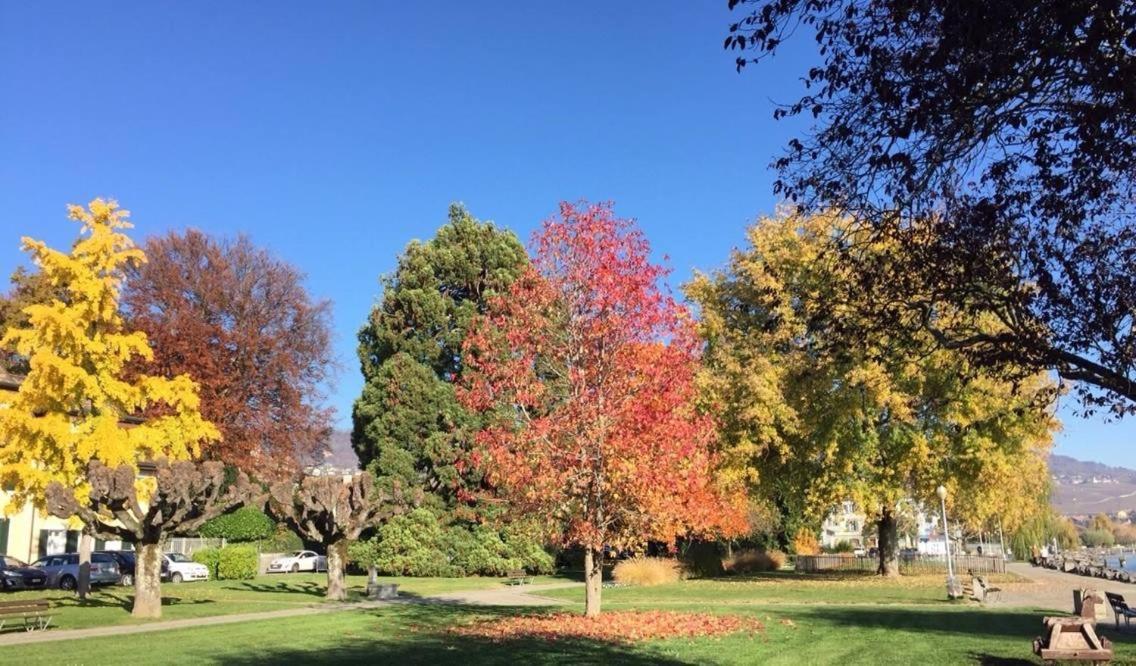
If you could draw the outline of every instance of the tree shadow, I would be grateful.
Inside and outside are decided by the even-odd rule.
[[[288,582],[283,581],[275,583],[255,582],[246,582],[231,587],[230,589],[244,591],[292,594],[302,594],[321,597],[326,596],[326,584],[310,581],[298,581]]]
[[[254,666],[281,663],[328,664],[433,664],[461,662],[465,666],[532,664],[609,664],[678,666],[689,663],[660,654],[647,645],[636,646],[581,639],[551,640],[534,637],[495,641],[449,633],[449,627],[468,621],[546,612],[550,609],[522,607],[487,607],[429,600],[418,602],[411,600],[391,612],[391,608],[362,611],[371,615],[386,628],[396,622],[399,628],[391,635],[362,635],[349,637],[333,647],[260,649],[254,654],[224,655],[223,662],[240,666]]]

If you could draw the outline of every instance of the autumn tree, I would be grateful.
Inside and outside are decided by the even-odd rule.
[[[715,533],[734,534],[744,529],[744,508],[725,498],[715,476],[714,427],[710,417],[695,410],[699,344],[690,314],[659,286],[666,270],[649,262],[648,241],[630,220],[615,218],[610,205],[561,204],[559,215],[546,221],[533,239],[534,264],[504,294],[492,300],[488,313],[474,322],[464,346],[463,404],[485,416],[487,422],[479,437],[490,481],[514,512],[541,519],[558,542],[585,550],[586,615],[599,615],[604,548],[640,547],[649,540],[673,544],[677,537]]]
[[[161,583],[162,547],[169,536],[189,536],[208,520],[235,510],[255,498],[260,491],[240,472],[233,483],[225,483],[223,464],[213,461],[200,463],[159,459],[153,477],[138,479],[135,465],[109,467],[95,460],[89,464],[87,479],[89,488],[83,497],[77,497],[72,489],[55,481],[47,487],[46,503],[49,513],[62,518],[78,517],[90,532],[103,539],[119,539],[132,544],[137,552],[132,615],[138,618],[157,618],[161,616]]]
[[[874,317],[860,322],[862,338],[896,332],[898,325],[913,322],[937,333],[932,345],[952,348],[1013,380],[1049,367],[1076,385],[1084,412],[1103,409],[1117,416],[1136,411],[1136,271],[1136,178],[1136,32],[1136,4],[1090,0],[922,0],[886,3],[860,0],[730,0],[730,6],[741,10],[724,44],[739,53],[737,68],[768,59],[793,39],[816,45],[819,61],[802,72],[803,94],[774,111],[774,117],[804,117],[810,121],[775,162],[779,174],[775,191],[810,211],[834,208],[907,247],[901,261],[884,274],[858,256],[865,291],[894,306],[872,310]],[[974,318],[931,324],[908,316],[945,302],[961,310],[997,317],[997,331],[974,327]],[[908,228],[912,220],[932,221],[937,230],[928,242]]]
[[[331,412],[322,405],[323,390],[333,368],[330,325],[330,302],[313,300],[303,285],[303,275],[294,267],[241,236],[232,241],[213,238],[195,229],[148,239],[145,246],[148,261],[131,269],[122,300],[130,325],[146,334],[154,351],[153,357],[135,365],[145,372],[164,375],[187,374],[200,385],[203,415],[217,425],[223,437],[203,449],[203,457],[235,466],[267,479],[296,471],[325,445],[331,431]]]
[[[841,501],[852,500],[876,523],[880,546],[880,574],[898,575],[898,526],[901,503],[909,499],[928,507],[937,505],[935,490],[940,483],[948,487],[952,515],[978,525],[1003,517],[1010,528],[1028,517],[1029,497],[1040,497],[1047,487],[1046,457],[1056,423],[1050,411],[1054,391],[1045,376],[1033,376],[1016,385],[983,374],[958,353],[943,349],[928,354],[904,336],[843,339],[847,321],[862,315],[854,269],[837,255],[845,248],[887,255],[895,246],[848,234],[850,222],[834,215],[784,216],[759,221],[749,232],[750,248],[736,252],[722,272],[697,277],[687,288],[703,314],[701,326],[707,345],[701,382],[708,402],[717,406],[726,470],[793,515],[811,516],[815,523]],[[943,308],[938,317],[964,316]]]
[[[378,490],[371,475],[363,473],[346,478],[338,476],[306,476],[298,483],[280,481],[271,486],[267,507],[268,514],[276,520],[285,523],[297,534],[307,540],[322,544],[327,554],[328,581],[326,594],[327,600],[346,600],[345,570],[350,542],[357,540],[364,530],[374,527],[382,519],[402,509],[408,497],[392,496]]]
[[[186,374],[169,377],[128,373],[129,363],[153,356],[144,333],[127,331],[119,311],[120,288],[127,268],[146,259],[125,233],[128,214],[111,201],[96,199],[85,209],[71,205],[68,216],[81,225],[80,237],[68,255],[27,237],[22,240],[47,287],[40,293],[52,295],[49,300],[29,304],[23,308],[24,323],[9,327],[0,344],[27,360],[28,372],[13,400],[0,413],[0,482],[12,492],[7,510],[16,510],[26,502],[43,511],[47,487],[54,481],[81,498],[88,496],[87,463],[93,459],[113,468],[126,465],[135,470],[140,461],[163,457],[179,460],[197,455],[202,445],[220,436],[212,424],[201,416],[197,386]],[[80,591],[85,593],[92,540],[89,526],[85,526],[80,545]],[[160,405],[161,414],[126,428],[119,421]]]
[[[28,326],[29,320],[25,309],[30,305],[38,303],[47,303],[57,296],[65,298],[65,294],[57,294],[52,291],[47,280],[41,272],[28,270],[21,266],[16,269],[10,277],[11,288],[7,294],[0,297],[0,335],[11,328],[23,328]],[[11,373],[17,375],[24,375],[29,371],[27,358],[18,354],[12,349],[0,349],[0,371]]]

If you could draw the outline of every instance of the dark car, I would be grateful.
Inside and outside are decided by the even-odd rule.
[[[119,584],[126,586],[133,586],[136,567],[136,554],[132,551],[98,551],[97,554],[110,556],[117,562],[119,574]],[[163,557],[161,568],[160,578],[165,581],[169,576],[169,566]]]
[[[9,556],[0,556],[0,584],[4,590],[40,589],[45,587],[47,580],[47,575],[45,571],[32,567],[17,559]]]

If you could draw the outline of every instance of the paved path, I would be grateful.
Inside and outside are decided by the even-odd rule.
[[[477,605],[510,606],[539,606],[560,605],[563,601],[542,596],[538,593],[545,591],[578,587],[583,588],[583,583],[567,582],[532,585],[528,585],[455,592],[416,599],[399,600],[407,602],[442,603]]]
[[[337,604],[323,604],[271,611],[223,615],[152,622],[143,624],[102,626],[83,629],[55,630],[28,632],[7,632],[0,635],[0,646],[40,643],[87,638],[118,636],[237,623],[242,623],[336,612],[373,609],[394,603],[427,603],[518,606],[539,606],[556,605],[563,602],[534,594],[542,591],[574,587],[582,587],[583,583],[552,583],[454,592],[418,598],[406,598],[389,601],[371,601]]]
[[[1067,573],[1016,562],[1007,564],[1007,571],[1025,578],[1028,582],[1000,584],[1002,591],[999,599],[991,605],[1012,606],[1022,606],[1071,612],[1073,607],[1072,590],[1086,588],[1119,593],[1130,599],[1136,599],[1136,585]]]

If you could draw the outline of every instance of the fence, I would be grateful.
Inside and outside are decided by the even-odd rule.
[[[190,556],[195,552],[204,548],[211,547],[220,547],[224,545],[224,540],[219,538],[183,537],[173,537],[169,539],[165,545],[165,552],[175,552]]]
[[[821,555],[798,555],[795,559],[795,571],[802,573],[837,571],[858,571],[873,572],[877,570],[879,562],[877,557],[856,556],[835,554],[823,554]],[[965,555],[950,558],[956,572],[964,573],[971,571],[978,573],[1005,573],[1005,561],[1000,557]],[[933,556],[909,556],[899,556],[900,572],[908,574],[933,573],[946,573],[945,558]]]

